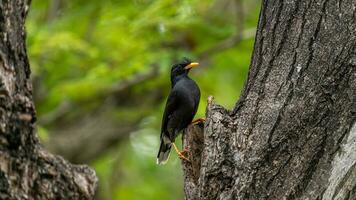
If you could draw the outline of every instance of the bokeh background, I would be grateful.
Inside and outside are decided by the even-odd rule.
[[[245,81],[252,52],[261,0],[92,0],[36,0],[32,2],[27,22],[27,42],[29,58],[31,63],[34,97],[38,116],[37,131],[43,143],[51,152],[59,154],[74,163],[91,165],[95,169],[99,178],[98,199],[147,200],[166,199],[183,200],[183,183],[181,166],[176,154],[172,154],[167,165],[157,166],[155,162],[159,144],[160,124],[166,98],[170,88],[170,66],[184,56],[201,63],[200,67],[191,71],[191,77],[200,85],[202,96],[197,117],[204,117],[207,97],[212,94],[218,103],[228,108],[233,108]]]

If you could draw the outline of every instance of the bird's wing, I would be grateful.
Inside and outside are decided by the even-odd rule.
[[[164,112],[162,121],[161,134],[161,140],[162,138],[164,133],[167,133],[167,125],[170,118],[170,117],[178,107],[179,103],[178,93],[177,91],[173,89],[169,95],[168,100],[167,98],[166,106]],[[168,134],[167,136],[169,136]]]

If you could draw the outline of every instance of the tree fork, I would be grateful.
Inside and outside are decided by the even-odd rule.
[[[264,0],[262,5],[248,78],[240,99],[233,110],[229,111],[210,101],[207,110],[202,152],[199,169],[189,170],[189,163],[183,163],[185,179],[185,199],[352,199],[356,198],[356,35],[356,2],[352,0],[336,1],[325,0],[321,1],[302,0],[280,1],[270,1]],[[185,146],[193,145],[191,140],[185,138]],[[192,181],[196,175],[191,171],[199,171],[198,180]]]

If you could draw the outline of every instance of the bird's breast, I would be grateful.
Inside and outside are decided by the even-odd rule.
[[[196,104],[200,99],[200,90],[198,86],[193,80],[189,79],[185,81],[183,81],[178,85],[177,85],[179,90],[181,91],[181,96],[184,98],[181,100],[186,101],[192,105]]]

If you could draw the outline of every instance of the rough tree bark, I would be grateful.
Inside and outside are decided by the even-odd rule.
[[[184,162],[183,167],[185,174],[185,199],[340,199],[356,199],[356,27],[356,0],[322,0],[318,1],[306,0],[270,1],[264,0],[259,20],[253,55],[247,82],[240,98],[234,109],[229,111],[217,105],[210,99],[207,109],[204,135],[198,127],[189,128],[188,137],[184,138],[185,146],[194,150],[190,152],[194,165]],[[202,150],[196,151],[196,145],[202,145]]]
[[[25,0],[2,0],[0,3],[0,199],[93,199],[97,182],[95,172],[86,166],[72,165],[58,156],[51,155],[42,148],[34,131],[35,123],[36,119],[34,105],[32,99],[32,88],[30,80],[30,71],[25,44],[25,30],[24,25],[26,16],[30,2]]]

